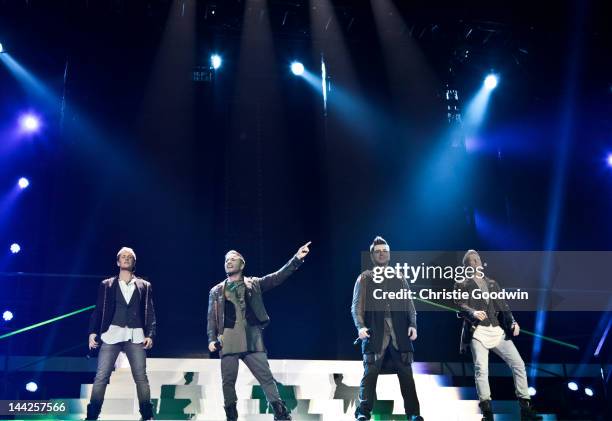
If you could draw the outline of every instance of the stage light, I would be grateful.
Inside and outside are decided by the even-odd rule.
[[[7,322],[12,320],[14,316],[12,312],[8,310],[4,311],[2,316],[3,318],[3,320]]]
[[[302,63],[296,61],[291,64],[291,70],[293,74],[297,76],[301,76],[304,72],[304,67]]]
[[[529,396],[535,396],[537,392],[535,388],[533,387],[529,387],[528,390]]]
[[[4,52],[2,44],[0,42],[0,53],[3,53]]]
[[[584,392],[587,396],[592,397],[594,396],[594,393],[592,389],[588,387],[585,387]]]
[[[29,181],[27,178],[23,177],[22,177],[18,180],[18,184],[21,189],[24,189],[28,187],[29,185]]]
[[[211,65],[214,70],[216,70],[220,68],[222,64],[222,59],[219,55],[215,54],[211,56]]]
[[[21,250],[20,244],[14,243],[12,245],[11,243],[10,249],[11,253],[16,254],[20,252]]]
[[[38,390],[38,386],[35,382],[31,381],[32,382],[27,383],[25,387],[27,391],[32,392],[32,393],[37,391]]]
[[[29,113],[23,115],[20,119],[20,125],[22,129],[26,132],[32,133],[37,131],[40,127],[40,121],[38,117],[33,114]]]
[[[487,89],[492,90],[498,85],[498,78],[497,76],[493,74],[489,74],[485,79],[484,84]]]
[[[578,389],[578,384],[576,382],[570,381],[572,382],[568,382],[567,386],[569,387],[567,388],[573,391],[577,391]]]
[[[608,154],[607,158],[607,162],[608,166],[612,167],[612,153],[611,153],[609,154]]]

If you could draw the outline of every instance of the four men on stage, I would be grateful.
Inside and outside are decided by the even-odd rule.
[[[265,395],[274,413],[274,420],[292,420],[289,411],[282,400],[268,363],[267,354],[263,339],[263,330],[270,321],[263,302],[263,293],[283,283],[302,263],[309,250],[309,241],[278,271],[261,277],[244,277],[243,272],[246,262],[242,255],[231,249],[225,256],[225,270],[227,278],[212,288],[209,295],[207,331],[210,352],[219,351],[221,359],[222,386],[227,421],[236,421],[238,417],[235,385],[237,378],[239,360],[243,361],[261,385]]]
[[[207,331],[210,353],[218,351],[221,359],[222,390],[227,421],[238,421],[236,386],[239,360],[244,362],[260,384],[277,420],[292,420],[289,411],[282,400],[270,369],[263,340],[263,330],[270,321],[263,302],[263,292],[282,284],[302,263],[309,250],[309,241],[279,270],[260,278],[243,276],[246,260],[238,251],[230,250],[225,256],[225,279],[210,290],[208,306]],[[100,348],[97,368],[86,419],[95,420],[100,414],[107,385],[119,352],[124,352],[128,358],[136,386],[141,416],[143,420],[154,419],[146,368],[146,351],[152,347],[156,331],[156,323],[151,284],[133,274],[137,257],[132,249],[124,247],[117,254],[118,275],[100,282],[97,303],[89,324],[89,349]],[[371,269],[359,274],[354,287],[351,311],[361,344],[364,368],[355,415],[358,421],[370,420],[375,399],[378,374],[397,373],[408,420],[422,421],[412,368],[414,350],[412,342],[417,338],[416,310],[412,299],[395,300],[375,299],[373,290],[395,293],[410,290],[406,278],[394,276],[376,280]],[[504,299],[475,298],[471,292],[476,289],[485,292],[500,292],[497,282],[484,276],[481,271],[475,270],[475,276],[455,284],[455,290],[469,292],[468,297],[456,300],[463,322],[460,351],[470,348],[474,362],[476,386],[484,421],[493,420],[488,374],[488,357],[491,349],[511,367],[522,420],[541,420],[531,406],[525,365],[511,339],[521,331]],[[375,267],[384,268],[390,264],[390,248],[386,241],[378,235],[370,245],[370,259]],[[475,250],[468,250],[463,259],[463,265],[482,269],[480,257]]]

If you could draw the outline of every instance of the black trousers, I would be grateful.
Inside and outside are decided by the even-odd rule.
[[[374,353],[367,353],[363,355],[364,359],[364,374],[360,384],[359,398],[360,402],[356,412],[356,416],[365,415],[367,419],[370,419],[371,413],[376,397],[376,387],[378,376],[387,372],[388,368],[397,373],[404,402],[404,407],[406,415],[420,415],[420,407],[416,391],[411,364],[412,362],[412,353],[401,353],[395,349],[392,345],[389,345],[385,353],[382,357],[377,359]]]

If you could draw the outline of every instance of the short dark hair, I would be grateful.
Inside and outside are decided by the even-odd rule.
[[[370,253],[372,253],[376,245],[387,245],[388,247],[388,244],[386,240],[380,236],[376,236],[370,246]]]

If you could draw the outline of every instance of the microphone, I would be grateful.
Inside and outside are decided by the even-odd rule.
[[[358,346],[362,340],[361,338],[357,337],[354,342],[353,344],[354,346]],[[368,335],[371,335],[371,329],[367,329],[367,331],[366,331]]]
[[[217,338],[218,339],[214,342],[215,352],[216,352],[220,351],[223,347],[222,343],[223,339],[223,338],[222,334],[221,336]]]
[[[214,342],[215,350],[216,351],[220,351],[222,348],[222,344],[220,340],[218,340]]]
[[[86,356],[87,359],[95,358],[97,354],[99,351],[100,345],[96,340],[96,343],[98,343],[98,347],[89,349],[89,347]]]

